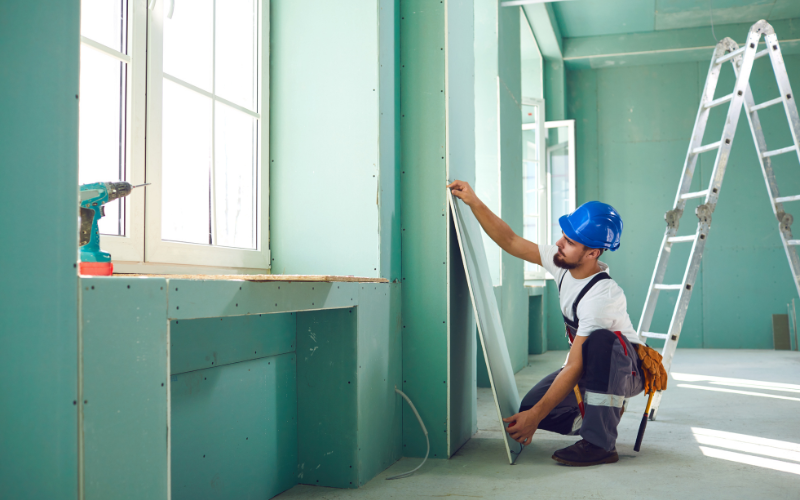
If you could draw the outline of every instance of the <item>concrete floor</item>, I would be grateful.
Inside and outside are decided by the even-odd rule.
[[[674,361],[669,385],[657,420],[649,423],[640,454],[632,450],[646,401],[644,397],[635,398],[620,423],[618,444],[619,463],[585,468],[563,467],[550,459],[553,451],[578,440],[538,430],[531,445],[525,449],[514,466],[508,465],[489,389],[478,389],[478,433],[450,459],[430,459],[413,477],[388,482],[384,478],[414,468],[421,459],[405,457],[357,491],[299,485],[275,498],[366,499],[438,497],[469,498],[607,498],[617,500],[630,498],[697,499],[722,498],[765,499],[800,499],[800,353],[783,351],[728,350],[679,350]],[[529,357],[529,365],[515,376],[521,396],[544,375],[558,368],[564,360],[564,351]]]

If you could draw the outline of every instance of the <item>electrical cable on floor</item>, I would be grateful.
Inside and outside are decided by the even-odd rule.
[[[401,395],[409,405],[417,418],[419,422],[426,439],[427,445],[427,449],[425,457],[421,463],[417,467],[410,471],[386,478],[386,480],[391,480],[404,478],[413,475],[416,471],[422,467],[427,459],[430,451],[430,443],[427,430],[419,414],[411,400],[401,391],[395,386],[395,392]]]

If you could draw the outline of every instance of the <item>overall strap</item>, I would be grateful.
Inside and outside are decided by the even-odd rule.
[[[564,271],[559,281],[558,286],[559,293],[560,293],[563,281],[568,271],[569,270],[564,269],[563,271]]]
[[[576,324],[578,320],[577,313],[577,309],[579,304],[582,299],[595,284],[602,280],[611,279],[610,275],[605,272],[601,272],[594,276],[590,282],[584,287],[576,298],[573,304],[573,320]]]

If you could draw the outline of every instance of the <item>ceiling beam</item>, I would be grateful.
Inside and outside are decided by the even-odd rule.
[[[532,30],[540,51],[545,59],[556,59],[561,60],[563,52],[562,45],[562,37],[553,9],[549,3],[523,4],[522,9]]]
[[[646,33],[569,38],[563,38],[563,59],[568,69],[594,69],[623,66],[665,64],[694,61],[709,61],[716,42],[710,27],[674,30],[663,30]],[[772,22],[784,54],[800,54],[800,19],[787,19]],[[714,27],[714,33],[718,39],[729,37],[740,43],[744,43],[752,23],[719,25]]]

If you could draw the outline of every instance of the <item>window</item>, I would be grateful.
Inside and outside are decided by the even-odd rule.
[[[575,210],[576,206],[575,183],[574,120],[546,122],[547,138],[546,142],[547,184],[549,220],[547,241],[553,245],[561,236],[559,218]]]
[[[106,216],[100,221],[101,246],[111,253],[117,271],[163,272],[166,268],[187,272],[183,266],[211,266],[223,272],[262,272],[269,268],[268,231],[268,171],[265,161],[268,142],[266,120],[268,51],[262,50],[268,11],[259,0],[82,0],[82,28],[80,130],[80,183],[125,180],[134,184],[149,182],[150,186],[106,207]]]
[[[546,220],[544,216],[547,212],[546,181],[546,175],[544,155],[544,103],[542,99],[523,98],[522,104],[523,180],[523,238],[537,243],[546,241]],[[526,279],[544,279],[544,272],[541,267],[529,262],[525,262],[524,269]]]
[[[553,244],[561,237],[561,229],[558,221],[560,217],[573,211],[576,203],[575,182],[574,120],[544,122],[544,102],[540,99],[524,98],[522,103],[523,175],[523,237],[536,243]],[[553,278],[541,267],[526,261],[524,271],[526,280]]]

